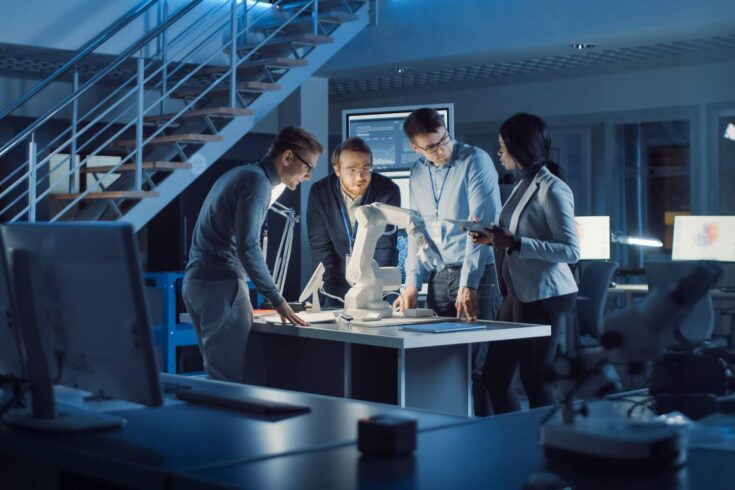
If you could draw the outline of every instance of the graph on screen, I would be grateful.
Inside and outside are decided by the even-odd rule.
[[[580,247],[580,260],[608,260],[610,257],[610,220],[609,216],[577,216],[575,219],[577,227],[577,231]]]
[[[675,216],[672,255],[672,260],[710,260],[735,262],[735,216]]]

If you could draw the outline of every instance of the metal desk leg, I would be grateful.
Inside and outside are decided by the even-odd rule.
[[[352,379],[351,372],[352,368],[351,361],[352,355],[351,343],[344,343],[344,350],[343,357],[344,361],[343,366],[343,394],[344,398],[351,398],[351,383]]]
[[[405,349],[397,349],[397,401],[399,406],[405,408],[406,404],[406,392],[405,385],[406,381],[405,358]]]
[[[473,361],[472,348],[473,344],[467,344],[467,375],[466,379],[467,393],[467,416],[471,418],[474,414],[473,397],[472,387],[473,383],[472,373],[473,375]]]

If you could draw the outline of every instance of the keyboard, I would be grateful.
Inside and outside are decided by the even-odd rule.
[[[251,413],[262,414],[288,414],[308,412],[312,409],[308,406],[292,404],[236,395],[230,395],[216,394],[209,392],[199,390],[194,388],[188,389],[181,389],[176,392],[176,397],[180,400],[200,404],[209,405],[232,409]]]

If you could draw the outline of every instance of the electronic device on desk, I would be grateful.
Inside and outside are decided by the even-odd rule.
[[[714,260],[719,262],[723,269],[723,274],[717,285],[724,292],[735,292],[735,216],[691,216],[681,215],[674,218],[672,250],[672,261]]]
[[[244,396],[233,393],[214,393],[205,389],[199,389],[187,386],[176,390],[176,396],[179,400],[206,405],[210,405],[235,410],[258,414],[269,415],[283,415],[301,413],[312,411],[309,406],[294,404]]]
[[[356,320],[363,320],[373,317],[377,320],[392,317],[392,306],[383,299],[383,292],[397,290],[401,285],[401,276],[397,267],[380,267],[373,258],[378,240],[384,232],[387,225],[392,225],[406,229],[410,240],[416,245],[418,258],[426,270],[441,270],[444,266],[439,250],[430,237],[423,220],[417,212],[381,203],[374,203],[369,205],[361,206],[356,210],[356,218],[358,226],[353,252],[346,268],[346,279],[352,286],[345,296],[345,314],[352,316]]]
[[[673,282],[653,289],[642,303],[613,313],[606,318],[601,348],[585,349],[557,357],[549,371],[549,379],[554,381],[560,397],[560,417],[549,418],[541,427],[541,442],[548,460],[553,464],[584,460],[595,463],[598,468],[626,471],[636,470],[654,472],[679,466],[687,460],[680,431],[668,424],[656,421],[633,421],[622,416],[605,419],[587,417],[586,409],[579,410],[574,403],[575,396],[585,399],[603,396],[619,389],[619,380],[609,361],[623,362],[633,370],[641,370],[644,363],[659,358],[666,349],[676,345],[688,348],[704,336],[702,332],[682,329],[682,322],[693,307],[719,278],[721,270],[715,263],[701,262],[684,276]],[[711,326],[702,324],[703,331],[708,331]]]
[[[324,265],[320,262],[306,285],[299,298],[298,301],[303,304],[311,297],[311,312],[320,312],[321,309],[319,297],[319,293],[322,288],[324,283],[323,278],[325,271]]]
[[[9,424],[48,431],[72,431],[121,427],[126,420],[103,413],[55,404],[53,383],[89,391],[97,398],[117,398],[151,406],[162,405],[163,398],[150,328],[150,320],[144,292],[142,273],[133,230],[127,223],[18,224],[0,226],[11,292],[26,363],[32,398],[32,410],[18,409],[7,412],[5,419]]]
[[[580,251],[580,260],[610,260],[610,245],[611,237],[609,216],[576,216],[575,219]]]

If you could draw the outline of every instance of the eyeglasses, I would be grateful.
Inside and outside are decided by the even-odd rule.
[[[425,148],[418,145],[415,145],[417,148],[429,154],[433,154],[437,152],[437,151],[448,143],[450,139],[449,133],[445,132],[444,136],[436,143],[429,146]]]
[[[340,170],[345,173],[351,177],[355,177],[359,175],[367,177],[373,172],[373,166],[366,166],[368,167],[352,168],[348,168]]]
[[[295,152],[292,151],[292,154],[301,161],[301,163],[307,167],[308,173],[312,173],[314,169],[314,166],[311,165]]]

